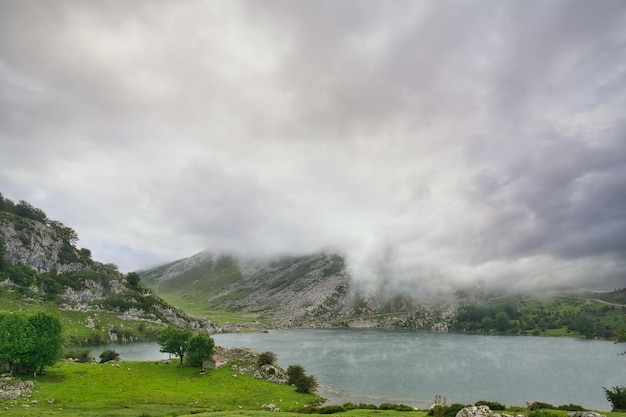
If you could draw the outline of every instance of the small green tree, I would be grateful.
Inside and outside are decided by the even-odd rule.
[[[180,358],[180,366],[182,366],[185,355],[186,354],[189,340],[193,335],[192,330],[170,326],[163,330],[158,337],[158,343],[160,346],[160,351],[174,355]]]
[[[140,275],[135,272],[131,272],[127,274],[126,279],[130,287],[135,289],[138,287],[140,280]]]
[[[296,381],[301,377],[305,375],[305,370],[301,365],[295,364],[290,364],[287,370],[288,382],[289,385],[295,385]]]
[[[622,386],[617,386],[610,390],[603,387],[607,399],[612,405],[612,411],[626,411],[626,387]]]
[[[189,340],[187,348],[187,362],[190,366],[197,367],[202,367],[204,361],[211,356],[214,346],[214,341],[207,333],[195,333]]]
[[[295,382],[296,392],[305,393],[309,393],[315,391],[318,385],[317,381],[313,375],[301,375]]]
[[[500,332],[504,332],[508,330],[510,326],[510,319],[509,315],[505,312],[501,311],[495,314],[495,325],[496,329]]]
[[[53,366],[61,355],[63,342],[62,327],[60,320],[56,317],[48,313],[42,312],[38,312],[28,318],[28,322],[33,330],[33,336],[32,345],[37,347],[32,354],[31,359],[31,365],[41,373],[43,370],[44,366]]]

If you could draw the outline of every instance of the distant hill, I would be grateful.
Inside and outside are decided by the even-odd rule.
[[[167,303],[139,282],[121,274],[113,264],[103,264],[91,259],[91,252],[85,248],[78,249],[75,244],[79,238],[75,231],[59,222],[48,219],[44,212],[24,201],[16,203],[0,195],[0,311],[24,311],[47,310],[59,315],[66,331],[66,344],[71,345],[107,343],[113,341],[153,340],[159,329],[168,324],[194,328],[207,327],[206,321],[193,318],[179,309]]]

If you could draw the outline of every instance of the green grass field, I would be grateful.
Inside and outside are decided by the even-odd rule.
[[[295,410],[317,402],[321,399],[316,395],[296,393],[293,387],[257,380],[248,375],[239,375],[227,368],[211,371],[204,375],[199,375],[199,369],[186,367],[179,368],[174,361],[170,364],[151,362],[122,362],[101,364],[64,363],[50,369],[43,375],[37,378],[31,397],[17,400],[0,400],[0,415],[5,416],[136,416],[160,416],[194,414],[201,412],[235,410],[263,410],[262,404],[273,403],[282,410]]]

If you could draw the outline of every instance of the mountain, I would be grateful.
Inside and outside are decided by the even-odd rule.
[[[75,231],[59,222],[48,219],[44,212],[23,201],[16,204],[0,195],[0,312],[46,310],[58,314],[66,331],[66,345],[97,344],[119,341],[154,340],[159,329],[169,324],[192,328],[203,328],[209,325],[203,320],[193,318],[179,309],[167,303],[131,276],[123,276],[114,264],[104,264],[91,259],[91,252],[85,248],[78,249],[75,244],[79,238]]]
[[[435,330],[447,330],[460,304],[458,297],[444,297],[434,302],[419,302],[409,296],[391,291],[371,293],[361,290],[355,286],[346,268],[345,260],[339,254],[322,252],[309,255],[260,260],[245,260],[209,252],[201,252],[191,257],[141,272],[142,281],[169,302],[194,313],[207,316],[213,321],[220,321],[218,317],[238,318],[243,326],[251,326],[254,322],[269,323],[274,327],[400,327]]]
[[[359,286],[350,276],[344,260],[339,254],[323,252],[302,256],[260,260],[246,260],[205,251],[190,257],[139,273],[144,283],[169,302],[188,311],[210,318],[222,331],[231,331],[241,327],[345,327],[394,328],[481,333],[583,336],[589,338],[626,339],[626,289],[602,294],[578,290],[562,290],[550,292],[515,294],[480,288],[473,288],[418,296],[418,283],[410,291],[381,286],[372,291]]]

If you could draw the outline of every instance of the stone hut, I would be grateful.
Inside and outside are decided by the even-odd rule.
[[[211,358],[205,360],[202,367],[205,369],[217,369],[222,367],[226,365],[228,361],[229,360],[225,357],[220,355],[214,354],[209,357]]]

